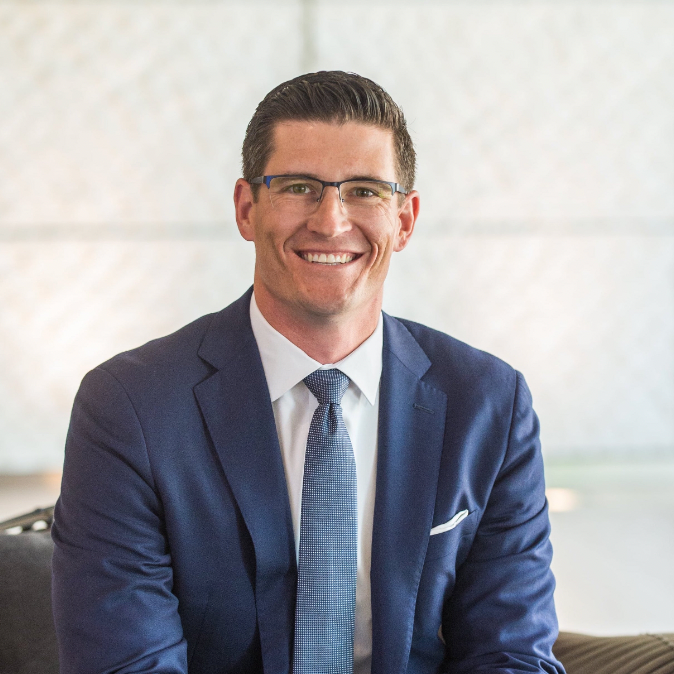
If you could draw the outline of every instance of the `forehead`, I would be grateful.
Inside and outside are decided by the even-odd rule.
[[[347,122],[342,124],[310,121],[290,121],[277,123],[274,129],[272,152],[265,168],[265,175],[296,173],[312,175],[327,180],[336,181],[354,177],[374,177],[384,180],[396,180],[395,161],[392,132],[383,128],[358,122]]]

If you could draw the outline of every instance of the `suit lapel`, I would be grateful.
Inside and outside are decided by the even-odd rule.
[[[372,674],[402,674],[406,669],[411,645],[416,596],[432,523],[442,447],[447,404],[447,395],[420,380],[431,364],[419,345],[402,323],[385,315],[383,363],[380,397],[378,454],[372,552],[371,588],[373,635]]]
[[[296,567],[293,531],[285,476],[270,399],[262,365],[249,320],[250,291],[239,300],[215,316],[198,354],[217,369],[214,373],[195,387],[195,393],[216,451],[253,543],[256,562],[256,602],[264,671],[287,672],[290,665],[296,585]]]

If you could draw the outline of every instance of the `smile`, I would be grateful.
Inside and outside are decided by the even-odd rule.
[[[352,261],[356,257],[352,254],[346,253],[341,254],[309,253],[301,253],[300,255],[304,260],[308,262],[329,265],[334,265],[345,264]]]

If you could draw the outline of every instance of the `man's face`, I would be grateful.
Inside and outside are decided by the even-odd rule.
[[[414,192],[403,199],[399,194],[369,215],[356,215],[340,202],[336,187],[326,187],[317,208],[309,214],[291,215],[273,203],[267,187],[260,185],[257,203],[253,202],[249,184],[240,179],[236,188],[237,222],[243,238],[254,241],[256,250],[255,284],[256,296],[262,295],[276,310],[307,318],[328,318],[362,312],[379,313],[384,283],[392,253],[403,249],[411,236],[418,211],[418,195]],[[300,175],[335,182],[355,178],[368,178],[397,182],[392,134],[381,128],[354,122],[341,124],[301,121],[278,123],[275,129],[273,151],[264,171],[265,175]],[[326,255],[326,263],[309,260]],[[329,263],[328,255],[345,262]]]

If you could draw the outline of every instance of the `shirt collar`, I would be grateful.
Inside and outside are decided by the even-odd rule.
[[[371,336],[343,359],[336,363],[324,365],[313,359],[270,325],[259,310],[253,293],[251,297],[250,310],[251,327],[259,349],[272,403],[317,369],[328,369],[337,368],[347,375],[365,396],[371,405],[375,404],[382,368],[383,330],[383,318],[380,312],[378,324]]]

